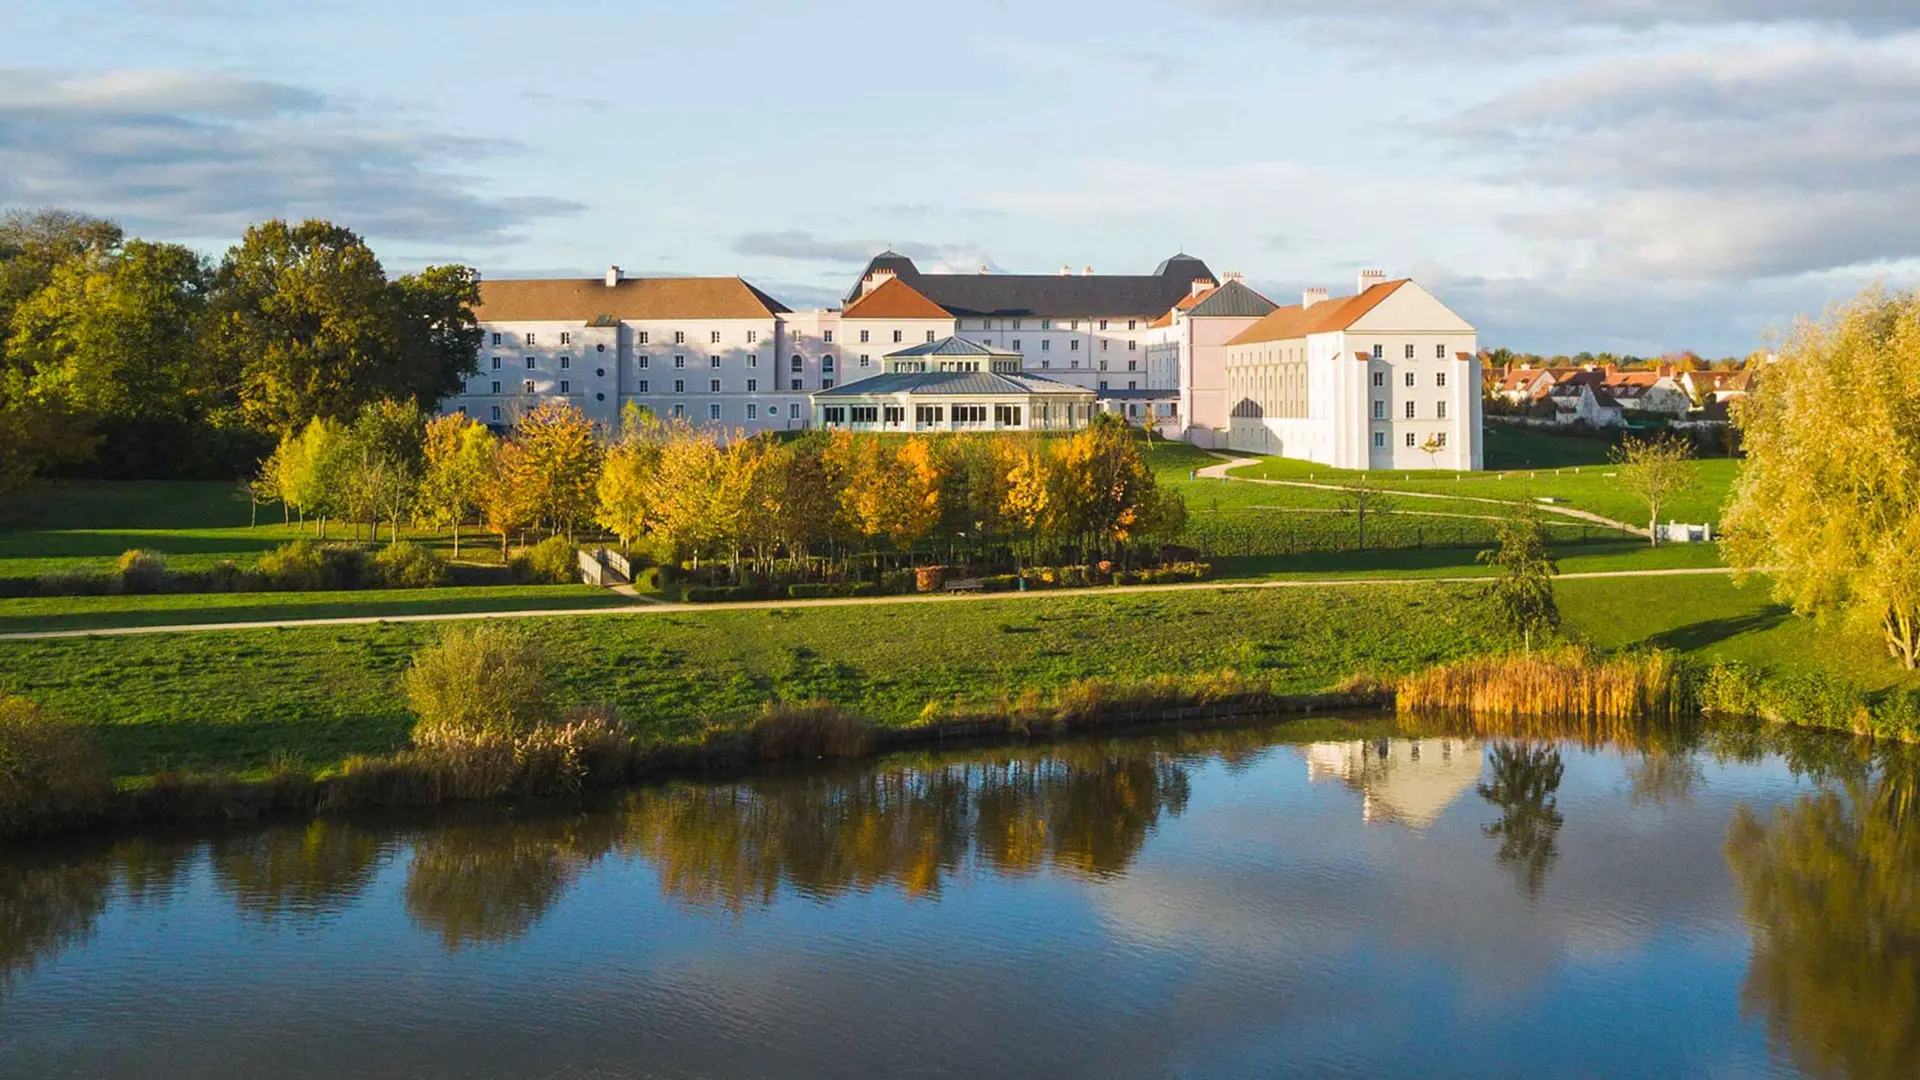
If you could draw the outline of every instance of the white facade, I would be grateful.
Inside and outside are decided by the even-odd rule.
[[[1286,456],[1349,469],[1481,469],[1481,375],[1476,330],[1413,282],[1383,282],[1371,275],[1353,297],[1309,303],[1276,312],[1227,345],[1226,363],[1232,414],[1227,445],[1234,450]]]

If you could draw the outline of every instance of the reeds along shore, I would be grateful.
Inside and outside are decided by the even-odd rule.
[[[162,772],[138,787],[112,788],[96,753],[84,745],[88,731],[16,699],[0,699],[30,709],[34,726],[56,728],[63,761],[80,761],[58,785],[11,785],[0,772],[0,835],[48,832],[136,822],[246,817],[272,812],[324,812],[490,799],[556,797],[648,779],[736,770],[760,762],[862,757],[912,747],[998,739],[1036,739],[1155,723],[1204,723],[1282,714],[1380,709],[1392,703],[1388,694],[1366,686],[1324,694],[1279,695],[1267,681],[1228,671],[1184,677],[1073,681],[1049,695],[1033,690],[980,705],[930,703],[917,723],[901,727],[879,727],[856,711],[827,702],[770,702],[745,719],[714,721],[693,739],[660,739],[602,709],[574,710],[523,734],[436,739],[389,755],[350,758],[337,772],[319,777],[289,762],[262,779]]]

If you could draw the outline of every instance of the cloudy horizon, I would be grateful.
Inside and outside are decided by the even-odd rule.
[[[1746,354],[1787,323],[1875,282],[1908,288],[1920,279],[1920,221],[1903,212],[1920,192],[1920,7],[1892,0],[1552,0],[1518,9],[1499,0],[1382,0],[1337,7],[1300,0],[1126,0],[1116,4],[788,5],[772,11],[738,1],[606,11],[564,0],[529,11],[488,0],[424,0],[401,11],[360,0],[302,7],[207,0],[80,0],[57,7],[0,0],[0,18],[15,29],[0,44],[0,207],[59,206],[115,218],[135,234],[220,251],[254,220],[322,215],[363,233],[393,270],[457,259],[492,275],[595,274],[615,262],[632,273],[740,274],[797,308],[834,302],[871,253],[888,244],[931,269],[1048,273],[1064,265],[1138,274],[1183,249],[1287,304],[1308,284],[1345,292],[1362,265],[1414,276],[1479,327],[1483,343],[1529,351]]]

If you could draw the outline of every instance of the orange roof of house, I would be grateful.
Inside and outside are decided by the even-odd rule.
[[[790,309],[738,277],[715,278],[631,278],[609,286],[601,279],[569,279],[483,280],[480,284],[481,303],[474,309],[478,321],[572,321],[587,323],[603,317],[626,320],[767,318]]]
[[[1411,279],[1399,279],[1374,285],[1354,296],[1322,301],[1309,308],[1298,305],[1278,308],[1229,341],[1228,346],[1297,339],[1313,334],[1345,330]]]
[[[951,313],[896,276],[884,282],[847,307],[842,314],[842,318],[943,319],[953,318]]]
[[[1608,373],[1605,380],[1605,386],[1643,386],[1650,387],[1656,385],[1663,376],[1659,371],[1614,371]]]

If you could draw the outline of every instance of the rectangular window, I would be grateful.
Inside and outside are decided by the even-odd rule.
[[[685,360],[685,355],[677,354],[673,358],[673,366],[677,369],[684,369],[686,365]]]
[[[1403,380],[1406,387],[1413,387],[1415,384],[1415,373],[1409,371],[1404,374]]]
[[[859,363],[862,368],[870,366],[870,354],[861,354]]]
[[[905,406],[890,405],[884,407],[884,422],[890,425],[897,425],[903,423],[905,419]]]
[[[1372,350],[1371,354],[1373,359],[1383,359],[1384,353],[1384,348],[1382,344],[1377,343],[1372,346]]]
[[[1042,352],[1050,351],[1050,339],[1042,339],[1040,347]]]
[[[944,422],[944,406],[916,405],[915,410],[915,419],[917,425],[938,424]]]
[[[1127,371],[1138,371],[1138,361],[1133,359],[1129,359]]]
[[[747,358],[747,366],[750,368],[757,368],[758,364],[758,355],[757,354],[749,354]]]
[[[994,422],[996,426],[1005,427],[1020,427],[1022,423],[1022,407],[1018,405],[1012,405],[996,404],[994,408]]]
[[[496,380],[491,383],[491,394],[498,395],[502,393],[502,382]]]
[[[492,334],[492,343],[495,347],[502,345],[502,334],[497,332]]]
[[[1072,339],[1070,342],[1070,351],[1079,351],[1080,342],[1079,339]]]
[[[1078,359],[1073,357],[1070,361],[1070,368],[1074,369],[1078,369]]]
[[[758,405],[749,402],[746,406],[746,418],[749,420],[754,420],[758,418]]]
[[[900,343],[903,339],[903,332],[900,330],[894,330],[892,333],[892,341],[895,343]]]
[[[1373,402],[1373,419],[1380,420],[1385,419],[1386,403],[1380,399]]]
[[[1128,351],[1137,351],[1138,342],[1134,340],[1128,340]]]
[[[1436,386],[1444,388],[1447,385],[1445,372],[1436,373]]]
[[[1048,330],[1052,328],[1052,322],[1050,318],[1043,318],[1040,322],[1040,329],[1044,330]]]
[[[1447,404],[1444,400],[1436,404],[1436,418],[1443,420],[1447,418]]]
[[[790,380],[790,389],[795,392],[802,390],[802,380],[799,378],[794,378]]]
[[[684,380],[676,379],[673,384],[675,393],[685,393],[685,384]]]
[[[1385,444],[1385,432],[1375,432],[1373,435],[1373,446],[1377,448],[1384,448]]]
[[[749,378],[746,382],[746,391],[750,393],[757,392],[758,382],[756,378]]]
[[[721,380],[717,379],[710,379],[710,393],[719,393],[721,389]]]
[[[637,381],[637,391],[642,394],[649,393],[649,385],[648,380],[643,379]]]
[[[750,329],[747,330],[745,339],[747,343],[757,343],[757,330]]]
[[[535,382],[532,380],[525,380],[523,385],[524,387],[524,393],[531,394],[535,392]]]
[[[1137,320],[1133,319],[1129,319],[1127,329],[1130,331],[1137,329]]]
[[[931,343],[935,341],[935,331],[929,329],[925,334],[925,339],[927,343]]]
[[[1405,446],[1410,447],[1416,447],[1416,438],[1414,434],[1410,432],[1405,434],[1404,439]]]
[[[498,356],[493,356],[491,359],[491,368],[494,370],[500,370],[502,367],[502,358]]]
[[[851,423],[878,423],[878,406],[850,406],[849,415]]]
[[[846,415],[845,407],[837,406],[823,406],[822,411],[822,419],[825,424],[840,424],[845,423]]]
[[[685,332],[676,330],[674,333],[674,344],[685,344]]]
[[[709,367],[713,369],[718,369],[721,365],[721,358],[717,355],[710,355],[709,360]]]
[[[649,343],[649,333],[643,330],[637,332],[636,344],[641,345],[645,345]]]
[[[559,359],[559,366],[561,370],[569,370],[571,361],[569,356],[562,355]]]
[[[571,345],[571,336],[570,332],[562,332],[560,336],[560,344],[565,345]]]
[[[797,420],[800,416],[800,405],[797,403],[790,403],[789,408],[789,417]]]
[[[1107,351],[1110,344],[1110,341],[1106,339],[1102,339],[1100,343],[1101,351]]]
[[[1102,371],[1108,370],[1108,363],[1105,359],[1101,359],[1098,363],[1098,369]]]
[[[644,370],[649,368],[649,357],[645,355],[640,355],[636,357],[636,365],[638,369]]]
[[[536,342],[536,335],[532,331],[525,334],[525,343],[528,345],[534,345]]]
[[[524,358],[524,362],[526,369],[531,370],[536,369],[536,358],[532,356],[528,356]]]
[[[823,342],[829,344],[833,342],[834,338],[834,332],[831,330],[827,330],[823,332]]]
[[[987,422],[987,407],[983,405],[953,405],[952,410],[953,421],[958,424],[983,424]]]
[[[1019,330],[1023,328],[1023,320],[1018,318],[1011,319],[1011,329],[1015,330]]]
[[[1446,347],[1444,343],[1440,343],[1435,345],[1435,359],[1446,359]]]
[[[718,344],[721,340],[721,332],[717,330],[710,331],[710,344]]]
[[[680,404],[675,404],[672,408],[672,416],[676,419],[683,419],[685,414],[684,406]]]
[[[1011,344],[1011,349],[1016,352],[1021,352],[1021,339],[1012,339]]]
[[[1404,358],[1410,360],[1415,359],[1415,346],[1410,343],[1405,346],[1404,353]]]
[[[1411,419],[1415,418],[1416,408],[1414,401],[1408,401],[1404,403],[1404,415],[1406,419]]]
[[[1100,390],[1104,391],[1108,389],[1108,382],[1105,380],[1099,380],[1098,387]]]
[[[830,378],[823,378],[821,384],[823,390],[830,389],[835,385],[835,381]]]
[[[1372,385],[1377,388],[1384,387],[1384,372],[1378,371],[1372,372]]]
[[[491,420],[497,422],[501,420],[502,416],[502,411],[500,406],[495,405],[490,408],[490,414]]]
[[[1104,319],[1098,320],[1098,328],[1103,331],[1107,330],[1109,326],[1108,320]]]
[[[721,419],[721,406],[717,403],[709,404],[709,416],[710,420],[717,421]]]
[[[1131,390],[1137,389],[1137,380],[1128,380],[1128,389]]]
[[[868,343],[870,340],[870,330],[862,329],[859,333],[859,339],[860,343]]]
[[[566,394],[570,393],[570,380],[560,380],[559,385],[559,392],[562,394]]]
[[[1444,448],[1447,444],[1447,434],[1445,431],[1434,433],[1433,438],[1434,445],[1438,448]]]

